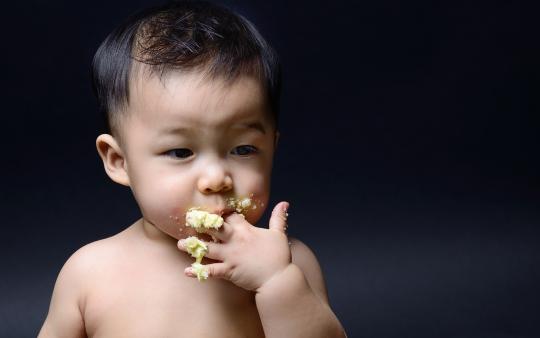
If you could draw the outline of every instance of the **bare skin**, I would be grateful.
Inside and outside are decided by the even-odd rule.
[[[122,121],[121,137],[105,134],[97,137],[96,144],[107,174],[115,182],[131,188],[143,217],[116,236],[92,243],[80,249],[66,262],[56,282],[48,315],[38,337],[265,337],[273,338],[302,337],[317,338],[346,337],[343,329],[329,306],[322,272],[315,256],[308,247],[298,240],[289,240],[286,235],[288,202],[281,202],[274,206],[268,226],[257,226],[269,199],[271,166],[278,135],[269,117],[264,93],[258,81],[249,77],[242,77],[231,84],[217,80],[209,81],[197,73],[181,74],[173,73],[164,78],[138,76],[130,82],[131,98],[128,113]],[[186,211],[196,205],[224,216],[225,222],[219,230],[208,230],[203,239],[217,238],[219,243],[209,243],[209,251],[203,263],[208,269],[210,278],[201,284],[188,269],[193,260],[185,251],[181,240],[196,233],[183,225]],[[244,217],[227,209],[226,199],[230,197],[252,196],[261,206],[246,213]]]
[[[110,263],[105,266],[100,266],[100,278],[89,291],[83,311],[83,315],[87,336],[92,337],[264,337],[253,294],[221,279],[211,279],[203,283],[185,276],[182,270],[194,260],[187,255],[180,254],[173,244],[167,248],[152,249],[153,242],[145,237],[141,219],[125,231],[107,240],[95,243],[89,250],[99,250],[105,256],[99,259]]]
[[[193,263],[193,258],[176,250],[176,239],[162,237],[158,232],[145,228],[142,218],[121,233],[109,238],[92,243],[78,250],[68,261],[61,272],[56,285],[49,315],[38,337],[217,337],[265,337],[255,298],[257,293],[240,288],[223,279],[213,278],[201,283],[184,275],[184,268]],[[311,278],[311,286],[326,304],[328,300],[324,283],[320,276],[320,269],[317,265],[307,272]],[[301,266],[311,259],[311,255],[306,253],[302,243],[292,238],[292,261]],[[155,243],[166,239],[172,245],[162,246]],[[204,258],[202,264],[209,264],[216,261]]]

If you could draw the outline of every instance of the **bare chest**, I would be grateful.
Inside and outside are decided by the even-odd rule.
[[[230,283],[220,280],[209,280],[200,284],[196,279],[185,277],[179,268],[177,273],[160,274],[155,271],[146,274],[139,271],[120,271],[110,274],[94,285],[87,295],[85,304],[84,317],[88,337],[128,337],[132,338],[145,337],[222,337],[264,337],[253,293],[239,288]]]

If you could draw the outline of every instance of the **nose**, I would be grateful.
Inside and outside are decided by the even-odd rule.
[[[206,194],[210,193],[225,192],[230,191],[233,186],[233,181],[231,176],[224,164],[218,161],[207,164],[201,172],[197,184],[199,191]]]

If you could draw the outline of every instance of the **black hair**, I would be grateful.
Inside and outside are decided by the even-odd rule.
[[[129,83],[135,60],[149,67],[150,71],[161,76],[166,72],[173,70],[204,70],[212,78],[219,77],[232,82],[241,75],[254,75],[258,77],[266,92],[274,122],[277,127],[281,86],[281,73],[277,54],[248,20],[226,8],[204,1],[183,0],[171,2],[160,6],[149,8],[133,15],[109,34],[99,47],[93,59],[91,73],[94,92],[106,123],[107,132],[116,133],[118,118],[129,104]]]

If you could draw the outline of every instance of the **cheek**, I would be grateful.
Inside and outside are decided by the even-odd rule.
[[[270,189],[270,183],[269,176],[261,175],[244,175],[242,178],[242,182],[236,184],[237,188],[237,197],[250,197],[252,201],[252,207],[249,208],[245,214],[246,218],[249,223],[254,224],[259,221],[268,205]]]
[[[133,193],[144,218],[151,223],[164,232],[176,238],[182,235],[182,229],[185,224],[185,213],[192,203],[192,189],[190,189],[189,179],[184,176],[181,182],[166,175],[160,175],[150,179],[142,179],[136,180],[132,186]]]
[[[185,227],[185,215],[188,209],[193,207],[196,178],[188,174],[182,175],[173,175],[163,172],[159,175],[145,175],[144,172],[158,172],[155,168],[146,168],[146,171],[133,172],[132,183],[132,191],[144,218],[169,235],[176,238],[183,238],[193,234],[193,229]],[[250,197],[253,202],[253,207],[246,212],[246,218],[251,224],[255,224],[259,221],[268,205],[270,185],[270,170],[267,165],[257,170],[235,170],[234,187],[234,196],[228,195],[228,197]]]

